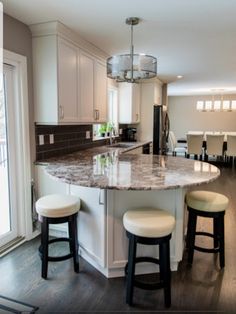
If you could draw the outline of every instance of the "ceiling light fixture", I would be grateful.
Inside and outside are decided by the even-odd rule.
[[[133,26],[138,24],[140,21],[140,19],[136,17],[131,17],[126,19],[126,24],[131,26],[131,41],[130,54],[115,55],[107,59],[107,76],[112,79],[114,79],[118,82],[127,82],[134,83],[139,81],[143,79],[147,79],[154,78],[157,72],[157,60],[155,57],[141,53],[139,54],[134,54],[133,37]]]
[[[223,95],[224,89],[212,89],[211,91],[215,93],[215,94],[212,94],[212,100],[198,100],[197,102],[196,109],[199,111],[208,112],[210,111],[215,112],[228,111],[228,112],[232,111],[236,111],[236,100],[224,99],[224,93]],[[219,95],[217,97],[216,92],[217,93],[218,91]]]

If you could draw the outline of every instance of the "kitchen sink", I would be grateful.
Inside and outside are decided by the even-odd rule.
[[[124,148],[128,148],[133,146],[136,144],[126,143],[116,143],[108,146],[111,147]]]

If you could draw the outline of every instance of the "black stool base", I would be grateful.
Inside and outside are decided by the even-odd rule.
[[[171,234],[167,236],[159,238],[148,238],[136,236],[128,232],[126,232],[129,239],[129,251],[128,262],[125,267],[125,272],[127,280],[126,293],[126,303],[133,306],[133,294],[134,286],[142,289],[149,290],[154,290],[164,288],[164,292],[165,306],[170,308],[171,304],[171,281],[170,260],[170,256],[169,243],[171,236]],[[143,282],[135,278],[135,263],[148,262],[156,264],[160,266],[160,282],[149,283]],[[159,259],[151,257],[136,257],[137,243],[149,245],[159,244]]]
[[[188,250],[188,263],[191,264],[193,263],[194,250],[206,253],[219,253],[220,265],[221,268],[224,268],[225,264],[224,247],[224,219],[225,211],[217,212],[206,212],[197,210],[190,207],[187,207],[189,213],[188,222],[187,234],[186,241],[186,246]],[[198,216],[212,218],[213,220],[213,234],[206,232],[200,232],[196,231],[197,219]],[[214,248],[206,248],[200,247],[195,245],[195,237],[199,235],[202,236],[210,237],[214,239]]]
[[[74,270],[77,274],[79,271],[78,242],[77,235],[77,213],[66,217],[57,218],[53,218],[43,217],[41,235],[41,244],[39,248],[39,254],[41,258],[42,262],[42,275],[41,273],[42,278],[47,279],[48,265],[48,261],[56,262],[63,261],[73,257],[74,263]],[[54,224],[63,223],[68,222],[69,232],[69,238],[63,237],[49,240],[49,224]],[[70,253],[65,255],[56,257],[48,255],[48,245],[57,242],[69,242],[70,249]]]

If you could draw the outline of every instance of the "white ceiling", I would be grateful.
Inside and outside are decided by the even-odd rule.
[[[144,52],[155,56],[158,60],[158,77],[163,81],[169,82],[168,95],[210,94],[212,89],[224,89],[228,93],[236,92],[236,0],[115,0],[2,0],[4,12],[29,25],[35,23],[58,20],[77,32],[83,37],[109,54],[117,54],[129,51],[130,41],[130,29],[125,23],[126,17],[135,16],[142,18],[142,22],[134,28],[134,48],[137,53]],[[183,79],[177,79],[176,75],[183,75]]]

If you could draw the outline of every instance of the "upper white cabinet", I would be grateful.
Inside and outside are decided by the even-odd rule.
[[[34,61],[33,65],[34,77],[34,92],[35,118],[36,122],[43,123],[59,123],[76,122],[78,118],[77,88],[78,84],[77,77],[78,48],[57,36],[46,36],[44,37],[38,37],[33,39],[33,57]]]
[[[78,86],[77,65],[79,61],[79,51],[74,45],[70,44],[64,40],[58,38],[58,75],[57,79],[58,83],[58,106],[54,106],[59,108],[59,121],[64,122],[76,122],[78,119],[78,105],[77,92]]]
[[[35,109],[35,122],[43,124],[59,124],[84,123],[107,122],[107,82],[105,62],[105,57],[96,56],[99,52],[97,48],[80,39],[62,24],[57,22],[50,22],[31,26],[31,30],[33,35],[33,64],[35,97],[34,101]]]
[[[94,69],[93,71],[94,65],[94,61],[92,57],[85,53],[81,52],[80,57],[80,61],[79,72],[80,82],[78,88],[80,92],[80,96],[79,97],[80,101],[79,112],[79,121],[82,122],[92,122],[94,119],[93,107],[94,105]]]
[[[107,85],[106,68],[104,64],[95,59],[91,56],[81,51],[80,56],[80,65],[79,69],[80,75],[80,95],[79,118],[79,122],[93,122],[102,123],[107,121]]]
[[[94,91],[95,89],[94,100],[94,116],[95,120],[99,122],[99,123],[108,121],[107,120],[107,83],[106,70],[106,66],[100,62],[99,61],[95,61],[94,66],[94,82],[95,86]]]
[[[119,86],[119,122],[122,123],[139,123],[140,121],[140,86],[139,84],[127,83],[120,83]]]

